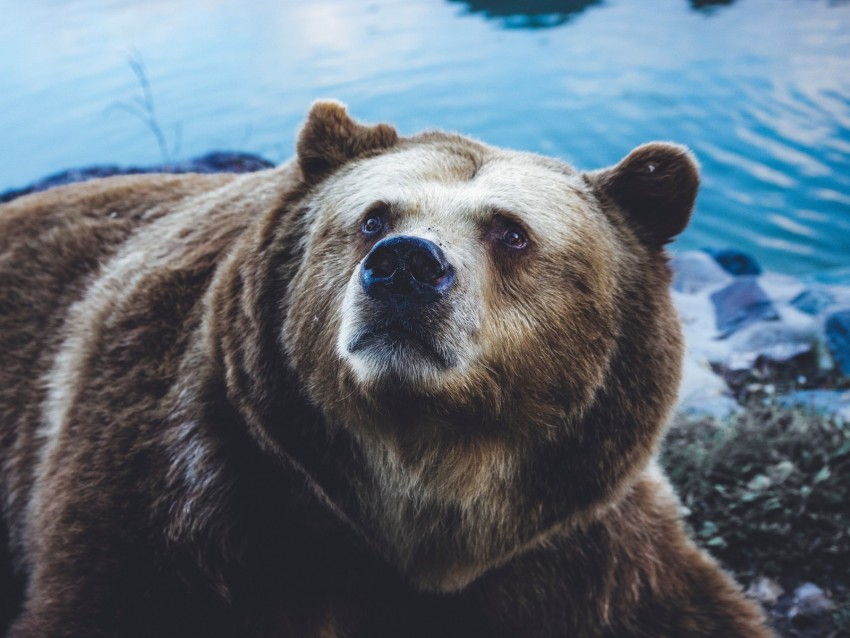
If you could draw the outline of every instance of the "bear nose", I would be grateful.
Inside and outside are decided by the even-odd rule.
[[[365,259],[361,268],[361,283],[366,294],[397,309],[421,306],[438,300],[452,287],[456,273],[442,251],[435,243],[423,238],[411,236],[397,236],[378,241]]]

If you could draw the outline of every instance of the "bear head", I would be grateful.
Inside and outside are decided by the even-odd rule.
[[[583,173],[560,161],[528,153],[498,149],[459,135],[431,132],[403,138],[387,125],[367,126],[354,122],[337,102],[319,102],[313,107],[298,139],[297,182],[256,233],[251,260],[240,279],[241,316],[256,318],[232,345],[243,353],[229,358],[231,393],[240,397],[263,444],[298,465],[331,508],[417,587],[442,591],[455,590],[556,531],[587,523],[618,499],[650,461],[676,395],[683,342],[668,290],[670,275],[663,246],[686,227],[699,185],[696,162],[684,147],[660,142],[639,147],[612,168]],[[294,423],[301,399],[316,417]]]

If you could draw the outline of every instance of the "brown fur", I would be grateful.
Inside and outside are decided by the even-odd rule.
[[[103,180],[23,197],[0,210],[0,492],[8,556],[0,552],[0,626],[10,622],[9,636],[578,636],[769,636],[756,607],[683,533],[676,499],[652,460],[679,381],[682,340],[668,294],[669,274],[662,246],[687,225],[699,179],[688,151],[666,143],[643,146],[610,170],[582,174],[555,160],[501,150],[443,132],[400,139],[391,127],[358,125],[334,102],[314,106],[299,139],[297,161],[247,176],[148,176]],[[421,311],[427,351],[381,340],[360,354],[350,344],[376,327],[381,311],[356,285],[360,264],[375,242],[359,232],[365,214],[384,214],[388,233],[417,235],[438,243],[458,271],[457,282],[447,299]],[[529,236],[527,249],[511,252],[498,242],[505,224],[523,224]]]

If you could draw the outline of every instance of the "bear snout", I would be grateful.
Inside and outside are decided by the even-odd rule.
[[[394,236],[377,242],[363,261],[360,274],[361,285],[366,295],[396,311],[406,311],[415,310],[439,300],[451,289],[455,281],[455,271],[438,245],[424,238],[412,236]]]

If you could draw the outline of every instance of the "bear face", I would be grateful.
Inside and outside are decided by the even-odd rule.
[[[430,397],[443,395],[456,409],[469,404],[493,407],[494,416],[505,426],[498,379],[511,388],[514,402],[550,383],[569,394],[573,409],[582,410],[598,386],[610,354],[617,309],[612,308],[618,257],[609,222],[594,209],[587,184],[568,167],[527,155],[505,152],[450,138],[418,142],[354,165],[318,188],[302,275],[294,284],[295,288],[322,290],[328,297],[298,296],[291,307],[289,321],[297,331],[299,319],[309,314],[301,302],[325,306],[323,331],[307,338],[318,344],[333,344],[346,381],[365,396],[399,393]],[[532,383],[522,379],[537,364],[546,368]],[[565,376],[561,361],[582,361]],[[596,253],[600,267],[593,270],[588,255]],[[374,283],[381,269],[388,269],[386,281]],[[412,255],[410,267],[405,262],[409,251]]]
[[[354,492],[343,500],[349,516],[390,561],[423,589],[454,590],[550,533],[590,517],[622,493],[650,458],[673,400],[679,374],[681,339],[667,291],[669,278],[662,246],[687,224],[699,181],[694,161],[680,146],[660,144],[643,146],[612,169],[583,174],[556,160],[493,148],[459,136],[433,132],[402,140],[388,126],[368,127],[354,123],[339,105],[323,102],[313,109],[299,141],[299,161],[305,185],[286,203],[294,212],[262,240],[279,272],[254,276],[290,281],[280,303],[279,342],[312,403],[321,408],[326,435],[352,439],[356,460],[335,460]]]

